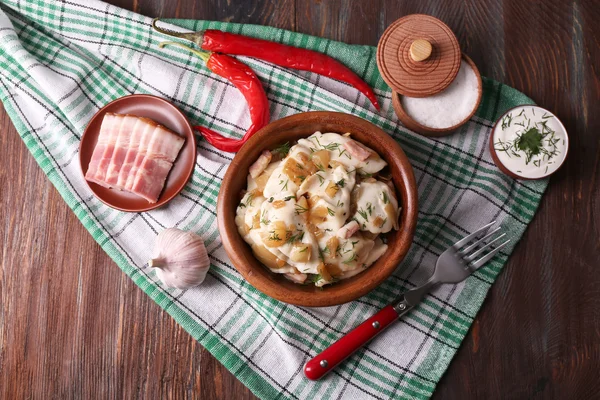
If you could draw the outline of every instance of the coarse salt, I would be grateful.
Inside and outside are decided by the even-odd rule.
[[[477,75],[471,66],[463,60],[458,73],[455,79],[446,89],[439,93],[428,97],[420,98],[401,96],[401,102],[404,109],[409,116],[422,125],[432,128],[444,129],[454,126],[466,119],[477,105],[479,91],[478,90],[479,83]]]

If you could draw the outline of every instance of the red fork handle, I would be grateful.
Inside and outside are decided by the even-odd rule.
[[[307,362],[304,369],[305,376],[309,379],[314,380],[318,380],[344,360],[364,345],[371,340],[393,322],[398,319],[400,315],[396,311],[392,305],[388,305],[327,348],[315,357]]]

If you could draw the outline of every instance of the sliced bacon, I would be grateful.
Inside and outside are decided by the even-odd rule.
[[[86,180],[99,184],[103,186],[108,186],[102,181],[95,178],[98,171],[98,168],[108,143],[110,134],[112,130],[112,126],[115,122],[115,114],[111,113],[106,113],[102,121],[97,143],[94,149],[85,177]]]
[[[158,129],[158,125],[154,121],[150,121],[149,126],[147,126],[142,135],[135,159],[132,166],[127,178],[124,188],[130,192],[132,188],[138,171],[146,155],[147,149],[148,151],[148,146],[155,130]]]
[[[184,139],[166,128],[149,119],[128,115],[121,115],[108,113],[102,121],[98,141],[93,153],[86,175],[86,180],[111,188],[123,189],[142,197],[151,203],[155,203],[163,189],[167,177],[184,143]]]
[[[145,156],[136,174],[135,180],[131,189],[132,192],[142,197],[151,203],[155,203],[161,193],[168,174],[184,142],[183,138],[159,125],[154,131]]]
[[[252,178],[257,178],[267,167],[271,161],[272,157],[272,153],[268,150],[264,150],[258,158],[252,165],[249,169],[249,173]]]
[[[148,130],[154,130],[156,125],[152,120],[145,118],[139,118],[139,121],[131,136],[128,148],[119,173],[117,182],[115,186],[116,188],[125,189],[128,176],[135,162],[136,157],[139,151],[141,140],[147,129]]]
[[[144,122],[135,116],[126,115],[121,125],[117,139],[114,148],[111,160],[106,172],[105,182],[111,186],[120,189],[117,184],[120,172],[127,153],[130,146],[131,137],[136,130],[142,129]]]
[[[361,161],[365,161],[371,154],[371,152],[359,143],[353,140],[349,140],[344,143],[344,147],[350,154],[356,158]]]
[[[353,220],[343,226],[338,230],[337,235],[338,236],[345,239],[348,239],[358,231],[360,226],[359,225],[357,221]]]
[[[105,182],[106,175],[112,156],[115,146],[120,130],[121,125],[124,120],[124,115],[115,114],[114,117],[113,122],[108,126],[107,139],[104,151],[99,161],[96,173],[94,176],[94,179],[105,183],[105,186],[110,187],[110,185]]]

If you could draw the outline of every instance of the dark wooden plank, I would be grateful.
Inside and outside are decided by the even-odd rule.
[[[600,381],[596,366],[600,365],[600,279],[597,272],[600,261],[600,145],[597,134],[600,130],[600,82],[597,68],[600,64],[600,8],[594,0],[531,2],[509,1],[404,1],[378,0],[371,2],[336,1],[234,2],[224,1],[111,0],[115,4],[151,16],[209,19],[270,25],[358,44],[375,44],[385,28],[399,16],[420,11],[443,19],[456,33],[464,51],[474,59],[483,74],[524,91],[538,103],[556,112],[564,120],[573,142],[568,162],[552,181],[538,213],[496,284],[434,397],[446,399],[479,398],[593,398],[600,390]],[[0,198],[2,254],[0,273],[0,398],[42,397],[146,397],[253,398],[252,394],[126,277],[99,248],[73,215],[28,153],[4,111],[0,109],[0,159],[4,160],[0,175]]]

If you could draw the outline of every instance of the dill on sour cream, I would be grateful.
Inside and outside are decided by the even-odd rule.
[[[504,114],[495,126],[492,138],[493,142],[493,148],[500,163],[507,169],[523,178],[536,179],[550,175],[561,165],[565,158],[568,146],[568,138],[565,128],[555,115],[546,110],[536,106],[527,105],[515,108]]]

